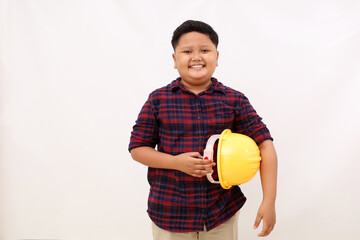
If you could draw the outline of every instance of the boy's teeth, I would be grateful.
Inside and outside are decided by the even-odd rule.
[[[204,66],[202,65],[194,65],[190,67],[194,68],[202,68]]]

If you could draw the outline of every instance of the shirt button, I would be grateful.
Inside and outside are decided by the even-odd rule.
[[[200,120],[201,118],[201,116],[198,116],[197,119]]]

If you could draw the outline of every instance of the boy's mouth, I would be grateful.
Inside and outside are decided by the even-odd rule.
[[[190,68],[193,69],[200,69],[205,67],[205,65],[201,64],[197,64],[195,65],[191,65]]]

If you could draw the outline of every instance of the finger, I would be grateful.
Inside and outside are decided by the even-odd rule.
[[[212,167],[198,166],[192,170],[195,172],[193,173],[205,175],[208,173],[212,173],[214,170],[213,171]]]
[[[200,171],[201,172],[197,172],[191,175],[194,177],[200,178],[205,176],[207,173],[203,173]]]
[[[261,233],[258,234],[259,237],[265,237],[265,236],[269,235],[269,234],[271,231],[269,226],[268,225],[264,225],[262,230]]]
[[[200,172],[206,174],[208,173],[212,173],[214,171],[213,166],[214,168],[214,164],[210,164],[206,165],[198,165],[193,169],[195,170],[199,170],[203,172]]]
[[[201,154],[198,152],[190,152],[190,156],[197,158],[201,158],[202,159],[203,158]]]
[[[272,232],[275,226],[275,224],[273,224],[269,226],[268,235]]]
[[[213,173],[213,170],[211,169],[204,169],[200,170],[196,170],[194,171],[194,175],[192,176],[199,177],[203,177],[207,174],[209,173]]]
[[[196,165],[201,168],[205,168],[211,166],[209,167],[213,166],[213,163],[215,163],[211,160],[207,160],[199,159],[194,161],[195,165]]]
[[[213,166],[216,164],[211,160],[196,160],[194,163],[199,166],[207,167],[209,166]]]
[[[263,223],[263,228],[261,233],[258,236],[264,237],[269,235],[272,231],[274,229],[275,223],[270,224],[266,224],[266,220],[264,224]]]
[[[252,228],[257,229],[260,224],[262,217],[259,215],[257,215],[257,216],[254,223],[254,227]]]
[[[273,231],[274,227],[275,226],[271,226],[268,232],[268,235]]]
[[[203,169],[208,171],[209,172],[213,172],[214,170],[214,168],[215,164],[208,164],[210,165],[205,165],[204,164]]]

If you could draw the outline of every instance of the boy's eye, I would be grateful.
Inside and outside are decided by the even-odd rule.
[[[186,50],[182,52],[189,54],[187,53],[192,53],[190,52],[192,51]]]
[[[205,53],[209,52],[209,50],[205,49],[203,49],[202,52]]]

